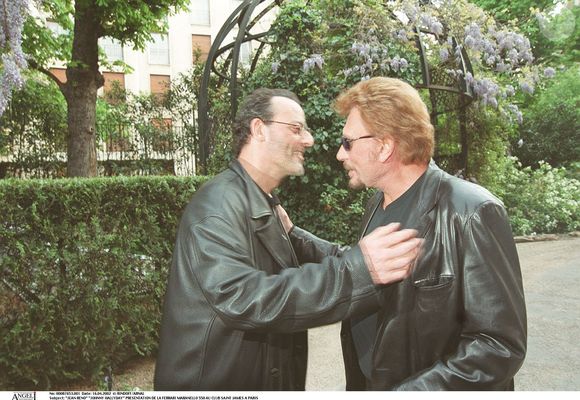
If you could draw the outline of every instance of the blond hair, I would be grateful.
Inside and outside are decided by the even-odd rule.
[[[344,92],[338,97],[335,103],[335,110],[345,118],[355,106],[359,111],[365,125],[373,135],[392,138],[397,145],[399,157],[404,164],[419,163],[428,163],[433,154],[434,142],[434,129],[431,123],[427,107],[415,89],[407,83],[397,79],[382,77],[377,77],[360,82]]]

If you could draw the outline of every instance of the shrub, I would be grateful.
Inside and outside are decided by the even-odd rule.
[[[574,231],[580,229],[580,181],[567,177],[567,171],[563,168],[554,168],[544,162],[540,162],[539,168],[534,170],[530,167],[523,168],[516,158],[509,158],[500,170],[496,187],[491,188],[504,202],[509,213],[513,232],[517,235],[524,235],[538,233],[557,233]]]
[[[539,161],[544,161],[553,166],[569,166],[580,159],[580,80],[578,79],[580,68],[576,66],[557,74],[544,90],[537,93],[534,97],[529,99],[529,105],[524,110],[524,117],[523,124],[520,129],[520,136],[514,138],[512,147],[514,155],[518,157],[523,165],[537,167]]]
[[[5,389],[50,389],[55,383],[79,378],[96,377],[106,368],[116,366],[137,354],[149,354],[156,348],[161,306],[177,223],[181,211],[204,178],[152,177],[51,180],[0,180],[0,196],[3,200],[0,216],[0,343],[0,388]]]

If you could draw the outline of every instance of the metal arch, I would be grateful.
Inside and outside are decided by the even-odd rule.
[[[228,79],[231,99],[231,107],[230,120],[234,120],[238,104],[238,76],[239,56],[242,44],[247,41],[256,40],[260,42],[252,61],[250,69],[251,74],[254,70],[265,46],[268,42],[262,39],[268,35],[269,31],[250,35],[249,30],[266,14],[273,8],[280,5],[285,0],[244,0],[227,19],[218,33],[210,49],[205,65],[200,87],[198,110],[199,142],[199,173],[207,173],[207,163],[210,153],[210,140],[212,128],[212,122],[209,117],[209,89],[211,72],[215,73],[219,78],[219,87]],[[438,115],[452,111],[458,111],[461,138],[462,156],[462,165],[466,168],[467,158],[466,108],[473,100],[473,95],[469,86],[465,81],[465,76],[468,71],[473,75],[472,65],[464,48],[460,50],[459,66],[456,62],[454,66],[463,72],[455,84],[449,85],[436,82],[429,64],[421,35],[433,34],[416,28],[415,44],[419,52],[422,77],[422,83],[416,84],[416,88],[429,90],[432,107],[431,118],[434,125]],[[457,99],[457,105],[453,107],[442,108],[437,99],[441,97],[445,93]],[[222,70],[226,71],[229,67],[230,76],[216,69],[216,59],[230,50]],[[256,7],[266,1],[271,3],[250,22],[252,14]],[[238,32],[233,42],[223,45],[224,41],[237,24]],[[452,37],[452,48],[454,55],[458,46],[456,39]],[[393,13],[392,18],[398,18]]]
[[[231,62],[230,71],[230,82],[229,86],[232,99],[232,121],[237,109],[237,73],[241,46],[244,42],[265,36],[267,31],[260,35],[248,35],[247,29],[253,25],[255,21],[250,24],[250,20],[252,13],[257,6],[267,0],[244,0],[227,19],[218,33],[210,49],[205,65],[200,87],[200,92],[198,108],[199,144],[199,171],[204,175],[207,171],[207,161],[209,157],[210,145],[209,140],[212,127],[209,117],[209,92],[210,76],[212,71],[220,75],[222,79],[228,79],[214,68],[217,58],[226,51],[232,49],[229,57]],[[234,42],[225,46],[221,45],[231,31],[237,25],[239,26],[238,33]],[[274,0],[271,5],[279,4],[281,0]],[[253,68],[257,64],[256,57],[252,63]],[[260,45],[258,56],[264,46]],[[262,17],[265,13],[261,13],[256,20]]]
[[[471,90],[466,84],[465,79],[466,72],[473,74],[472,65],[464,48],[461,48],[459,69],[463,72],[456,86],[448,86],[434,83],[432,77],[432,72],[425,54],[425,49],[421,35],[424,34],[430,34],[430,32],[425,32],[417,28],[415,30],[416,35],[415,42],[419,52],[423,84],[414,85],[420,89],[428,89],[431,95],[435,91],[441,91],[450,92],[465,98],[466,105],[472,101],[473,97]],[[434,115],[442,114],[453,110],[441,110],[433,106],[433,111]],[[458,46],[456,39],[452,36],[452,46],[454,54]]]
[[[461,151],[459,163],[463,170],[464,175],[468,176],[468,144],[467,123],[466,108],[473,100],[473,94],[471,88],[466,83],[465,79],[466,73],[470,73],[473,77],[473,69],[468,56],[464,48],[460,46],[459,61],[458,69],[462,72],[455,86],[451,86],[441,85],[433,82],[432,72],[427,61],[425,49],[421,37],[422,34],[428,34],[431,32],[424,32],[417,28],[415,29],[416,35],[416,45],[419,51],[423,84],[416,85],[417,88],[427,89],[429,91],[431,104],[431,122],[435,127],[439,115],[452,111],[458,111],[458,117]],[[443,108],[438,103],[438,99],[440,92],[453,92],[458,100],[457,106]],[[455,37],[451,37],[453,54],[455,54],[459,45]]]

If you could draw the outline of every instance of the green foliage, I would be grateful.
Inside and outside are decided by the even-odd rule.
[[[498,165],[498,174],[496,187],[490,189],[504,201],[507,208],[514,234],[519,235],[538,233],[557,233],[575,231],[580,229],[580,181],[568,177],[565,168],[553,168],[549,164],[541,162],[538,168],[534,170],[529,167],[522,168],[521,164],[515,158],[505,159],[504,165]]]
[[[154,33],[166,31],[167,25],[167,16],[187,8],[190,0],[134,0],[129,2],[117,0],[56,0],[37,2],[38,13],[28,15],[23,34],[23,47],[30,60],[30,66],[51,76],[49,69],[55,59],[65,64],[67,68],[67,81],[59,86],[67,101],[68,113],[76,118],[68,118],[67,176],[93,176],[97,175],[96,152],[92,136],[85,133],[96,131],[95,117],[96,113],[97,91],[103,84],[104,80],[99,70],[100,65],[107,64],[106,59],[101,63],[98,44],[98,38],[107,37],[118,40],[123,44],[131,45],[136,49],[143,49]],[[46,21],[54,22],[61,32],[51,32]]]
[[[6,390],[49,389],[62,382],[80,378],[96,378],[109,366],[115,367],[132,356],[150,354],[156,348],[161,306],[177,223],[182,210],[204,178],[155,177],[151,178],[109,178],[74,180],[0,180],[0,197],[4,201],[0,213],[0,343],[0,387]]]
[[[7,110],[0,118],[0,155],[12,155],[14,163],[18,164],[19,169],[28,173],[39,173],[38,167],[43,159],[51,158],[55,153],[66,149],[66,106],[64,98],[54,83],[38,73],[30,73],[23,88],[13,93],[12,99]]]
[[[569,166],[580,159],[580,68],[576,66],[562,72],[558,72],[552,80],[547,82],[545,90],[540,91],[532,98],[528,99],[524,112],[524,119],[519,131],[519,137],[514,137],[512,144],[513,154],[517,156],[523,165],[536,167],[539,161],[544,161],[553,166]],[[522,142],[518,143],[521,138]]]
[[[470,134],[468,148],[468,177],[473,177],[477,182],[486,187],[494,187],[497,182],[497,167],[503,163],[506,157],[506,151],[509,138],[515,135],[516,126],[497,113],[485,108],[475,107],[470,110],[467,116],[467,129]]]
[[[360,221],[364,212],[364,206],[371,196],[373,192],[372,190],[366,190],[358,192],[354,192],[350,190],[337,188],[331,185],[325,185],[325,188],[320,197],[319,202],[319,207],[323,210],[322,214],[316,214],[312,213],[312,209],[307,209],[301,212],[300,216],[304,222],[311,221],[312,229],[320,233],[326,238],[330,238],[335,242],[348,245],[355,243],[359,240]]]

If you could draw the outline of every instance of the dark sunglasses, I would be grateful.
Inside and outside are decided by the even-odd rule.
[[[374,136],[366,135],[368,136],[363,136],[356,138],[351,138],[341,137],[341,145],[344,147],[345,151],[350,151],[352,147],[351,143],[358,140],[363,139],[376,137]]]

